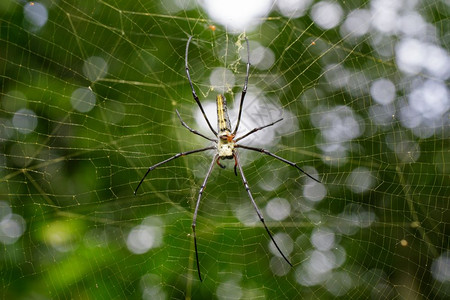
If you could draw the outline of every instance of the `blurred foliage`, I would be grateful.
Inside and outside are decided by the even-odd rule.
[[[275,12],[248,38],[272,49],[276,62],[267,72],[252,68],[250,85],[265,90],[267,98],[277,97],[281,108],[293,114],[298,127],[268,149],[286,158],[316,168],[327,190],[327,195],[318,205],[302,206],[303,177],[297,171],[267,157],[251,156],[254,161],[245,165],[246,175],[261,209],[270,198],[281,197],[300,204],[294,214],[284,222],[269,221],[273,233],[288,233],[296,247],[290,256],[295,266],[286,276],[274,276],[268,238],[260,224],[247,226],[235,217],[233,209],[249,202],[241,181],[232,174],[232,164],[225,170],[215,169],[202,202],[198,223],[200,263],[206,279],[201,284],[197,278],[191,231],[192,213],[199,188],[209,163],[209,156],[200,154],[174,161],[147,179],[138,196],[133,197],[133,190],[149,166],[178,152],[202,147],[202,141],[192,137],[179,123],[175,113],[176,107],[189,125],[195,122],[190,113],[195,107],[184,69],[184,53],[188,35],[195,35],[189,54],[193,80],[201,100],[214,97],[207,79],[213,67],[230,67],[222,55],[225,48],[236,61],[236,37],[217,24],[215,32],[208,27],[212,22],[199,8],[169,14],[158,1],[117,1],[110,3],[99,1],[42,1],[48,8],[48,20],[43,28],[34,31],[24,18],[24,2],[4,1],[0,5],[0,200],[10,205],[12,213],[22,216],[26,230],[15,243],[2,243],[0,259],[1,295],[4,299],[62,298],[81,299],[140,298],[178,298],[209,299],[239,292],[243,298],[292,299],[304,298],[325,299],[336,297],[323,285],[301,286],[296,279],[301,270],[298,266],[312,253],[309,237],[314,230],[323,226],[334,228],[345,222],[342,212],[351,207],[357,212],[366,211],[376,216],[376,221],[369,227],[336,237],[344,250],[344,264],[334,271],[349,277],[345,298],[370,298],[444,298],[449,295],[449,283],[436,281],[429,266],[442,254],[449,250],[449,131],[420,140],[398,124],[375,130],[368,112],[370,96],[349,93],[346,89],[326,90],[325,71],[319,60],[327,60],[328,55],[342,60],[338,64],[367,75],[368,81],[362,89],[379,77],[399,78],[394,61],[379,58],[369,44],[370,37],[356,45],[347,45],[337,30],[321,30],[308,16],[290,20]],[[311,124],[309,107],[301,96],[309,88],[325,88],[326,94],[317,93],[312,101],[328,108],[340,105],[351,107],[366,126],[365,134],[354,140],[347,158],[332,166],[321,152],[317,129]],[[142,254],[133,254],[127,247],[127,237],[133,228],[148,221],[150,216],[159,218],[163,232],[163,244]],[[386,143],[386,135],[396,136],[395,143],[412,138],[420,145],[421,155],[416,161],[406,162],[397,159]],[[353,169],[362,166],[375,173],[377,184],[368,192],[359,194],[351,191],[345,183]],[[443,1],[432,1],[420,10],[438,29],[449,24],[448,4]],[[84,113],[72,108],[71,95],[78,87],[88,87],[96,96],[96,108]],[[27,108],[36,114],[38,122],[33,132],[24,134],[15,129],[11,120],[19,108]],[[107,77],[90,81],[83,72],[84,61],[91,56],[103,57],[108,66]],[[261,188],[267,173],[283,178],[283,183],[273,192]],[[234,92],[240,92],[245,72],[245,63],[238,63]],[[341,1],[341,5],[348,11],[368,5],[363,1]],[[317,55],[311,45],[327,46],[327,54]],[[405,93],[399,82],[398,93]]]

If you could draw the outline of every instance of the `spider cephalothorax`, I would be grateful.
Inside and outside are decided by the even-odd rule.
[[[236,137],[241,118],[244,99],[246,94],[249,75],[250,59],[250,54],[248,40],[246,37],[247,51],[247,64],[245,82],[241,96],[238,116],[235,128],[232,131],[230,120],[228,116],[226,98],[222,95],[216,96],[218,127],[218,133],[214,130],[206,115],[197,95],[190,77],[188,65],[188,49],[192,36],[187,41],[185,56],[185,68],[189,83],[191,87],[193,97],[201,111],[209,127],[215,138],[211,138],[189,127],[182,119],[177,110],[176,112],[182,125],[193,133],[215,143],[217,145],[179,153],[150,167],[139,183],[135,190],[135,194],[150,171],[170,161],[180,157],[209,150],[216,150],[215,154],[202,184],[200,188],[193,216],[192,226],[197,267],[199,279],[202,280],[198,256],[196,236],[196,222],[200,201],[208,179],[216,162],[220,167],[225,168],[220,162],[221,159],[235,159],[234,171],[237,176],[237,168],[242,178],[245,189],[255,209],[258,216],[270,238],[278,251],[287,263],[292,266],[291,262],[286,257],[279,247],[265,223],[263,216],[256,203],[253,197],[246,179],[241,165],[239,161],[238,148],[259,152],[275,158],[298,169],[307,176],[317,182],[321,182],[316,179],[304,171],[294,163],[289,161],[266,150],[249,146],[238,144],[239,141],[260,130],[274,125],[283,119],[280,119],[269,124],[255,128],[240,137]]]

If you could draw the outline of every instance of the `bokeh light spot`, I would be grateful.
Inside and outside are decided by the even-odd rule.
[[[0,201],[0,243],[7,245],[15,243],[23,234],[26,228],[26,222],[23,217],[17,214],[12,213],[12,211],[8,203],[4,201]]]
[[[16,130],[22,133],[27,134],[31,133],[37,127],[38,121],[36,114],[31,110],[27,109],[20,109],[15,113],[13,117],[12,122]]]
[[[268,0],[248,0],[244,1],[238,0],[229,0],[227,1],[200,1],[200,5],[202,5],[212,20],[216,23],[222,24],[229,32],[243,32],[250,31],[264,21],[264,17],[268,15],[271,9],[272,1]]]
[[[72,107],[80,112],[88,112],[94,108],[96,103],[96,96],[92,90],[89,88],[81,87],[77,89],[72,93],[70,101],[71,101]]]
[[[235,77],[233,73],[229,70],[225,68],[221,67],[219,67],[214,69],[211,73],[210,78],[210,83],[214,90],[220,93],[225,93],[229,91],[234,87],[235,83]]]
[[[275,198],[271,200],[270,200],[266,206],[266,212],[268,216],[272,219],[277,221],[281,221],[288,217],[290,215],[291,211],[291,207],[289,203],[286,199],[282,198]]]
[[[343,15],[343,11],[340,5],[336,3],[325,1],[320,1],[312,7],[311,12],[311,17],[318,26],[325,30],[333,28],[337,26],[341,22]]]
[[[30,30],[34,31],[38,30],[46,24],[48,20],[48,11],[46,7],[40,3],[38,2],[30,2],[24,5],[24,15],[25,19],[31,26]]]
[[[84,63],[82,68],[83,72],[83,73],[90,81],[94,81],[99,80],[103,78],[107,75],[108,69],[108,65],[106,61],[101,57],[96,56],[92,56],[88,58],[87,58]]]
[[[384,78],[380,78],[380,79],[374,81],[371,86],[370,91],[371,95],[376,102],[383,105],[389,104],[394,101],[395,97],[396,91],[394,84],[389,80]]]
[[[370,170],[364,167],[358,167],[353,170],[347,178],[347,182],[346,180],[347,185],[354,193],[358,193],[358,194],[366,192],[372,188],[375,184],[376,183],[376,179],[375,177]]]

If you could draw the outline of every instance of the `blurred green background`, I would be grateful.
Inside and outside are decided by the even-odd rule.
[[[1,297],[5,299],[213,299],[395,299],[442,299],[450,297],[449,206],[450,153],[449,149],[450,7],[449,1],[382,1],[262,1],[248,5],[231,0],[229,10],[210,7],[212,2],[178,1],[51,1],[31,2],[7,0],[0,3],[0,249]],[[194,35],[189,54],[192,81],[214,127],[215,123],[215,94],[225,91],[233,125],[238,111],[233,99],[240,99],[247,59],[243,32],[250,40],[250,81],[240,133],[284,117],[283,121],[242,144],[262,147],[297,164],[320,179],[322,184],[313,183],[295,169],[262,154],[240,152],[246,178],[272,232],[295,267],[289,268],[279,255],[258,220],[240,178],[233,175],[231,160],[226,169],[214,168],[198,212],[197,231],[200,265],[205,282],[198,281],[191,228],[192,216],[199,189],[213,153],[199,153],[173,161],[151,172],[135,197],[132,193],[148,167],[179,152],[205,147],[209,142],[189,133],[178,121],[175,108],[190,126],[212,137],[194,102],[184,69],[185,49],[188,37]]]

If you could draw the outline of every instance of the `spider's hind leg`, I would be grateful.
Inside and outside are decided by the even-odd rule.
[[[238,159],[237,154],[235,154],[236,156],[236,162],[237,166],[239,169],[243,182],[244,186],[251,201],[255,209],[259,219],[263,225],[270,238],[278,251],[285,261],[292,267],[294,266],[292,264],[282,251],[276,242],[273,236],[267,226],[264,220],[264,218],[254,199],[250,190],[250,188],[246,179],[243,172],[242,167]]]
[[[197,242],[196,233],[196,224],[198,211],[203,192],[206,186],[208,179],[209,178],[214,166],[214,162],[216,159],[216,157],[214,157],[211,163],[207,173],[198,194],[198,198],[196,204],[193,217],[192,226],[194,241],[195,252],[197,269],[200,282],[201,280],[202,282],[199,259],[198,254]]]

